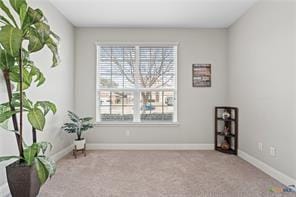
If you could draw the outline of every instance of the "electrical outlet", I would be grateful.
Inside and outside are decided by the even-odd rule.
[[[126,130],[125,133],[126,136],[130,136],[130,130]]]
[[[276,151],[275,147],[270,147],[270,155],[274,157],[276,156]]]
[[[261,142],[258,143],[258,148],[261,153],[263,150],[263,143]]]

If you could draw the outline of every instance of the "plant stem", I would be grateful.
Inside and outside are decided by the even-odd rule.
[[[13,107],[11,104],[12,98],[12,85],[10,81],[9,72],[8,70],[4,70],[3,73],[3,74],[5,81],[6,86],[9,100],[9,103],[11,111],[15,111],[14,105]],[[20,136],[17,134],[15,134],[18,147],[19,155],[20,156],[24,155],[23,154],[23,148],[24,147],[20,146]],[[19,131],[18,127],[18,123],[16,114],[13,114],[12,116],[13,126],[15,131]]]
[[[36,143],[37,141],[37,135],[36,130],[33,126],[32,128],[32,135],[33,143]]]
[[[22,50],[20,47],[19,52],[19,78],[20,94],[20,135],[19,146],[22,146],[23,129],[23,75],[22,58]]]

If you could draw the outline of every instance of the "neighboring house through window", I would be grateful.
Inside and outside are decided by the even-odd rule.
[[[177,122],[177,45],[173,43],[157,44],[154,43],[136,44],[127,43],[123,44],[105,44],[97,44],[97,67],[96,90],[96,118],[97,122],[124,123],[172,123]]]

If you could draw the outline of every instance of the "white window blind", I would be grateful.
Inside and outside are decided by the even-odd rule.
[[[121,46],[111,45],[97,45],[97,71],[96,90],[97,116],[96,118],[97,122],[162,122],[177,122],[177,72],[177,46],[158,45],[154,46],[136,45]]]

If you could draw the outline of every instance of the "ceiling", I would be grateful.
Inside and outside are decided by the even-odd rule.
[[[154,27],[187,28],[223,28],[228,27],[249,9],[257,0],[49,0],[63,15],[71,21],[73,25],[80,27]]]

